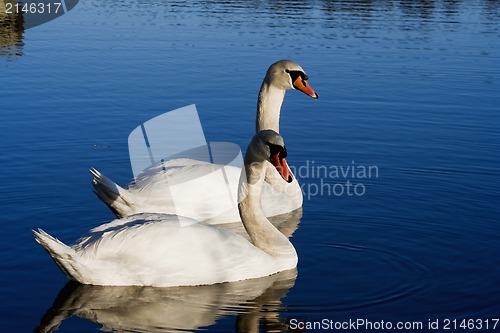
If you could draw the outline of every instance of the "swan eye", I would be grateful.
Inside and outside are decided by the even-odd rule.
[[[286,158],[287,156],[287,154],[286,147],[280,145],[276,145],[269,142],[267,142],[268,147],[269,145],[270,151],[270,155],[271,157],[276,155],[279,154],[280,158]]]
[[[290,73],[290,70],[289,69],[285,69],[286,74],[287,73]]]
[[[300,77],[303,80],[308,80],[308,75],[301,71],[288,71],[289,74],[292,80],[292,82],[295,82],[296,79]]]

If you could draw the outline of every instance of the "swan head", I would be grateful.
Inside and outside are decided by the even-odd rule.
[[[282,90],[286,90],[293,89],[298,90],[315,99],[319,97],[317,93],[312,89],[308,82],[308,76],[300,65],[290,60],[280,60],[270,66],[266,74],[264,81],[268,84]]]
[[[263,168],[274,169],[280,175],[282,179],[289,183],[293,181],[293,175],[286,161],[287,153],[286,147],[283,139],[281,135],[273,130],[264,130],[257,133],[250,142],[245,155],[245,164],[248,178],[247,180],[249,184],[254,184],[261,178]]]

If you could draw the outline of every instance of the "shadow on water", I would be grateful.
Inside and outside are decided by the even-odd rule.
[[[75,282],[69,282],[62,289],[51,306],[42,318],[34,332],[56,332],[64,320],[72,316],[77,316],[102,325],[101,330],[108,331],[160,332],[194,330],[212,325],[225,316],[236,315],[237,332],[275,331],[286,326],[286,320],[279,315],[282,305],[281,300],[294,285],[297,275],[297,270],[290,270],[263,278],[206,286],[162,288],[142,287],[111,287],[82,285]]]
[[[23,13],[7,13],[7,6],[12,6],[16,4],[16,0],[0,0],[0,56],[13,57],[23,55],[23,48],[24,44],[23,40],[24,26],[24,20]]]

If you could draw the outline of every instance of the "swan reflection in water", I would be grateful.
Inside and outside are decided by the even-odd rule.
[[[282,299],[294,285],[297,275],[297,270],[293,269],[261,278],[205,286],[160,288],[148,287],[112,287],[85,285],[69,281],[62,289],[51,307],[42,318],[35,332],[56,332],[63,321],[74,315],[100,324],[103,331],[164,332],[181,331],[190,331],[213,325],[224,316],[237,315],[236,326],[238,332],[281,331],[286,325],[286,319],[280,317],[279,313],[282,308]],[[297,228],[303,211],[301,209],[270,219],[283,234],[290,237]],[[239,223],[223,225],[225,227],[244,235],[243,226]]]

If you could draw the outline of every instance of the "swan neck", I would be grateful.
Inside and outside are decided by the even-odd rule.
[[[258,248],[274,257],[291,256],[296,256],[295,249],[286,236],[285,236],[270,222],[263,211],[260,203],[263,185],[265,180],[266,166],[263,166],[260,170],[253,165],[244,169],[246,173],[242,172],[242,184],[240,184],[240,198],[238,206],[243,224],[254,245]]]
[[[271,84],[266,80],[263,81],[259,94],[257,108],[257,112],[256,131],[266,130],[271,129],[279,133],[279,124],[281,107],[285,96],[285,90],[279,88]]]

